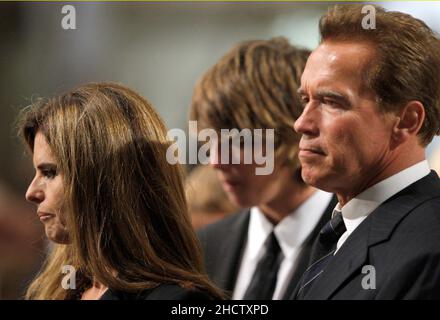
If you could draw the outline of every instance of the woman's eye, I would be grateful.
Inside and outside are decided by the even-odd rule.
[[[57,173],[55,169],[49,169],[47,170],[43,170],[42,172],[43,176],[47,178],[52,179],[57,175]]]

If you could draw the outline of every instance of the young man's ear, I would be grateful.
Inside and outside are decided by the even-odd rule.
[[[422,127],[425,116],[425,112],[424,107],[422,103],[418,101],[410,101],[397,113],[398,117],[393,128],[393,140],[397,145],[402,143],[406,141],[410,138],[417,135]]]

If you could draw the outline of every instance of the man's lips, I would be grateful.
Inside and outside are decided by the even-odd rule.
[[[225,189],[232,189],[240,185],[240,182],[236,181],[237,180],[222,179],[222,181],[223,185],[227,188]]]

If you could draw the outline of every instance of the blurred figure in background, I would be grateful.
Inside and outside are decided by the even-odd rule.
[[[440,148],[436,149],[435,149],[433,153],[429,159],[429,163],[431,168],[437,172],[437,174],[440,174]]]
[[[188,175],[185,182],[185,188],[190,216],[192,221],[192,224],[195,229],[199,229],[205,226],[223,218],[230,214],[236,212],[240,209],[230,201],[226,193],[225,193],[214,169],[209,166],[201,165],[194,168]]]
[[[35,176],[26,193],[26,199],[37,206],[37,212],[49,240],[55,244],[41,271],[29,287],[26,295],[28,299],[95,299],[110,300],[133,299],[169,299],[173,300],[218,298],[222,296],[204,274],[200,249],[188,215],[180,166],[168,164],[165,156],[167,147],[166,128],[151,104],[131,89],[117,84],[105,83],[89,83],[60,96],[39,102],[24,111],[21,127],[22,136],[33,155]],[[62,271],[67,265],[74,274],[74,285],[66,285]]]
[[[31,206],[27,205],[22,201],[22,197],[16,195],[10,191],[0,181],[0,299],[19,299],[24,297],[25,287],[27,284],[35,274],[45,254],[45,243],[43,230]]]
[[[298,153],[299,135],[293,131],[293,124],[301,112],[301,103],[297,92],[300,80],[309,52],[292,46],[285,38],[275,38],[268,41],[259,40],[240,43],[204,74],[196,86],[193,95],[190,118],[196,121],[199,129],[211,128],[218,132],[222,129],[251,129],[274,129],[274,164],[272,173],[265,175],[257,175],[257,168],[261,168],[255,159],[255,148],[251,164],[243,164],[245,143],[239,149],[241,160],[239,164],[221,162],[223,147],[218,141],[211,149],[210,164],[216,171],[223,187],[231,201],[238,206],[246,209],[239,213],[207,227],[198,233],[204,250],[208,273],[219,287],[229,292],[233,299],[285,299],[289,296],[309,262],[310,250],[317,233],[329,218],[336,201],[332,194],[309,187],[301,180]]]

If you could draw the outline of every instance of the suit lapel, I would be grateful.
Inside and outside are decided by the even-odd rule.
[[[220,287],[232,292],[237,276],[244,247],[245,247],[250,216],[250,211],[246,210],[237,214],[237,219],[229,230],[225,230],[224,239],[218,239],[220,245],[221,242],[220,252],[215,254],[218,256],[216,270],[218,270],[216,280],[217,283],[222,284]]]
[[[313,246],[314,242],[323,226],[328,222],[331,218],[332,213],[338,201],[336,196],[333,196],[329,204],[323,213],[318,223],[310,234],[306,239],[298,256],[294,268],[295,269],[292,275],[288,286],[283,296],[283,300],[291,299],[295,292],[295,289],[304,272],[310,264],[310,259]]]
[[[376,210],[374,211],[374,215],[371,215],[372,222],[372,226],[369,238],[369,246],[379,243],[388,239],[393,231],[395,226],[415,207],[429,200],[440,196],[439,185],[439,179],[437,175],[433,170],[431,173],[425,177],[414,183],[389,199]]]
[[[304,299],[311,299],[322,300],[329,299],[334,292],[357,270],[366,262],[368,252],[367,237],[371,222],[366,219],[349,237],[330,262],[320,277],[315,282],[311,284],[312,286],[306,294]]]
[[[435,171],[414,183],[401,191],[386,201],[375,210],[356,228],[336,254],[322,274],[315,282],[307,293],[304,299],[315,299],[320,300],[329,299],[338,289],[346,281],[367,262],[369,248],[377,244],[388,240],[397,225],[413,208],[430,199],[440,196],[439,187],[439,179]]]

